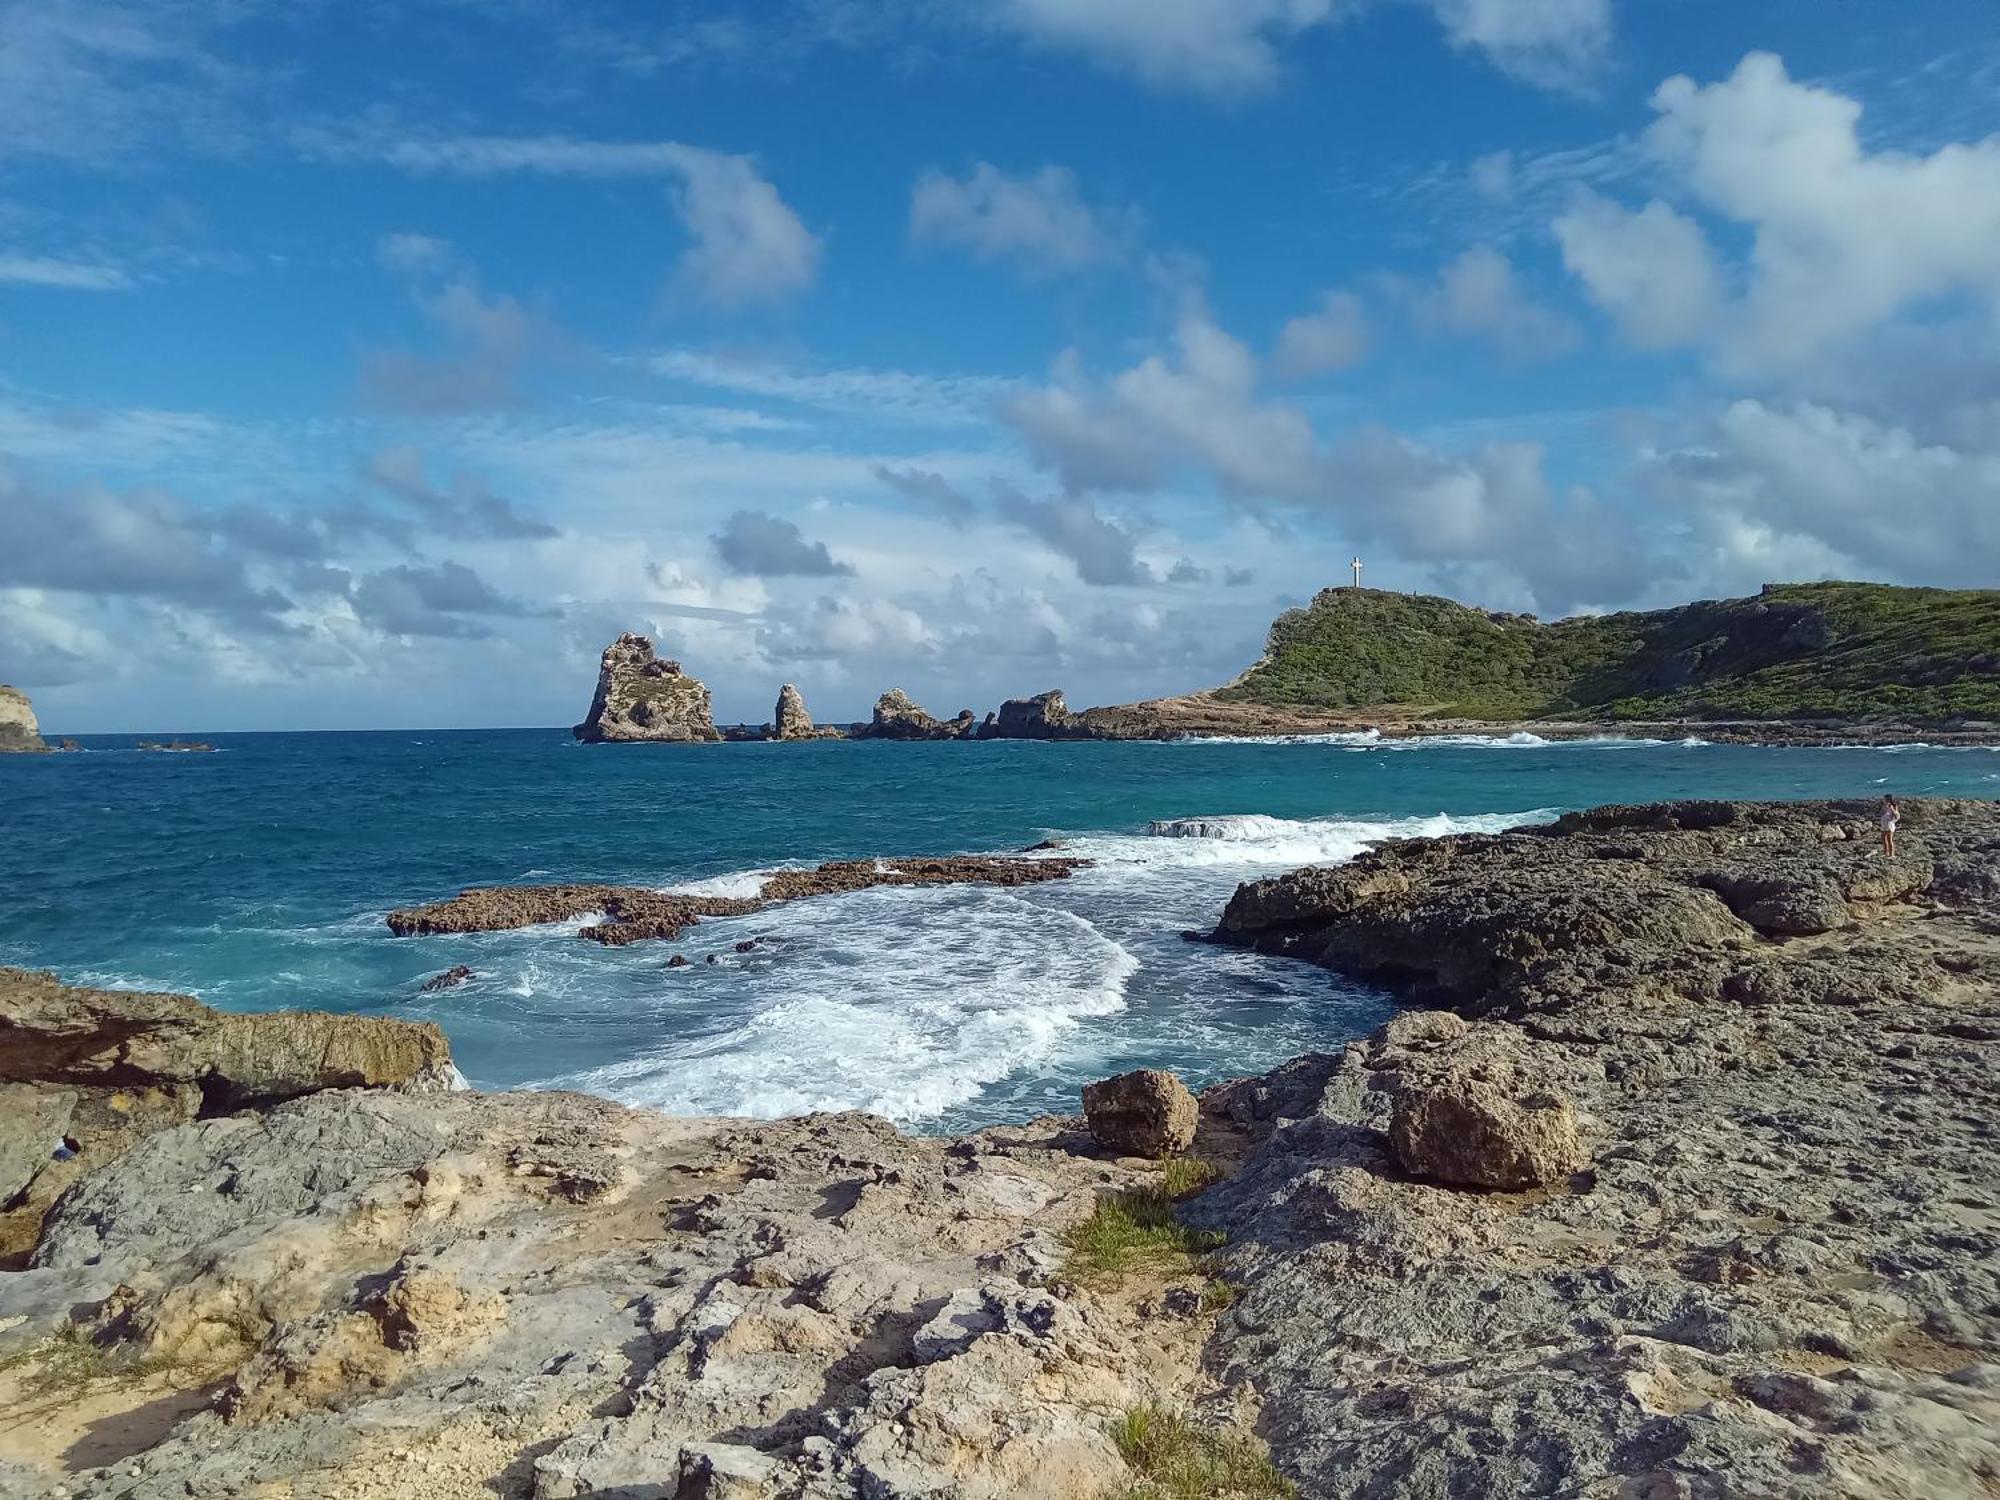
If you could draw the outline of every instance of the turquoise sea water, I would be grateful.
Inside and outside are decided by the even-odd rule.
[[[1211,925],[1238,880],[1343,857],[1386,835],[1488,827],[1596,803],[1692,796],[1799,797],[1880,793],[2000,796],[2000,753],[1984,749],[1769,749],[1680,743],[1523,741],[846,744],[579,747],[559,730],[207,735],[219,754],[139,754],[129,738],[84,738],[88,754],[0,758],[0,962],[51,968],[77,982],[185,990],[227,1009],[307,1006],[438,1020],[476,1086],[575,1086],[677,1111],[777,1113],[832,1107],[871,1107],[923,1128],[957,1127],[1073,1107],[1079,1083],[1124,1067],[1158,1063],[1203,1080],[1251,1071],[1368,1029],[1385,1013],[1381,996],[1306,967],[1183,943],[1180,930]],[[690,930],[679,943],[601,949],[564,926],[466,937],[395,939],[381,922],[387,909],[483,883],[577,880],[741,890],[750,871],[840,857],[1010,850],[1049,836],[1098,863],[1070,880],[1022,889],[880,890],[799,903]],[[477,970],[475,982],[435,996],[418,993],[423,978],[459,962]]]

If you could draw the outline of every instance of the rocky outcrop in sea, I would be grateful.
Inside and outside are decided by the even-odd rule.
[[[586,742],[716,742],[722,738],[713,722],[709,689],[697,679],[684,673],[679,662],[657,657],[651,638],[627,632],[603,651],[596,690],[587,717],[572,730],[577,739]]]
[[[881,739],[924,740],[966,739],[975,736],[977,724],[970,710],[963,710],[955,719],[938,720],[917,704],[902,689],[892,688],[881,695],[875,704],[865,737]]]
[[[274,1104],[256,1087],[159,1131],[70,1185],[41,1222],[29,1269],[0,1277],[1,1491],[108,1500],[322,1494],[386,1500],[949,1497],[972,1500],[1163,1493],[1391,1500],[1480,1495],[1618,1500],[1871,1500],[1894,1494],[1985,1500],[2000,1469],[2000,1108],[2000,804],[1910,800],[1895,860],[1878,857],[1870,803],[1683,803],[1572,814],[1543,829],[1386,844],[1352,863],[1244,885],[1216,935],[1392,987],[1410,1006],[1371,1036],[1188,1096],[1173,1076],[1144,1069],[1090,1089],[1087,1119],[1055,1117],[954,1138],[910,1137],[862,1114],[770,1121],[676,1119],[577,1095],[317,1090]]]
[[[0,753],[41,752],[50,749],[42,738],[34,711],[27,695],[8,685],[0,684]]]

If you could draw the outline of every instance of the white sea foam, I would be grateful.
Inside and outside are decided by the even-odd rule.
[[[673,894],[733,899],[754,899],[761,895],[763,884],[778,872],[775,868],[727,873],[705,879],[677,884],[666,889]]]
[[[871,890],[778,907],[728,926],[728,937],[756,936],[755,956],[730,960],[722,974],[704,965],[662,976],[662,985],[694,997],[720,983],[737,1016],[608,1065],[544,1082],[679,1113],[769,1116],[829,1109],[863,1109],[903,1120],[923,1120],[976,1097],[984,1087],[1049,1059],[1091,1018],[1119,1011],[1138,960],[1075,913],[987,886]]]
[[[1441,813],[1430,816],[1377,819],[1338,818],[1288,819],[1259,814],[1200,816],[1154,821],[1141,835],[1092,835],[1067,841],[1063,853],[1095,860],[1098,871],[1126,869],[1134,873],[1158,873],[1164,868],[1322,864],[1347,861],[1374,844],[1391,838],[1430,837],[1469,832],[1494,832],[1554,817],[1558,809],[1544,808],[1518,812],[1459,816]]]

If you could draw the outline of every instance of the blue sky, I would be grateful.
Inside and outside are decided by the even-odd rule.
[[[761,720],[788,679],[821,717],[857,717],[892,684],[945,713],[1060,684],[1075,703],[1122,700],[1222,681],[1253,659],[1271,616],[1367,560],[1369,582],[1556,615],[1745,592],[1772,578],[1851,576],[1967,587],[2000,578],[2000,33],[1985,2],[1818,6],[1549,0],[772,0],[751,4],[0,0],[0,676],[31,691],[51,728],[79,731],[563,723],[582,712],[600,647],[621,629],[649,630],[712,686],[721,718]]]

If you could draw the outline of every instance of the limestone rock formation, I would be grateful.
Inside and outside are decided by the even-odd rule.
[[[1158,1158],[1186,1151],[1194,1142],[1199,1114],[1195,1098],[1174,1072],[1141,1068],[1084,1086],[1082,1097],[1087,1127],[1097,1143],[1122,1154]]]
[[[15,752],[43,752],[49,748],[41,737],[37,720],[28,697],[13,687],[0,684],[0,753]]]
[[[328,1089],[363,1088],[426,1092],[449,1089],[457,1081],[444,1037],[434,1025],[384,1018],[295,1011],[240,1016],[216,1011],[189,997],[65,986],[48,974],[0,967],[0,1115],[10,1122],[0,1137],[0,1261],[25,1249],[48,1206],[69,1183],[161,1129],[203,1117]]]
[[[962,711],[958,717],[948,720],[937,719],[918,705],[902,689],[890,689],[877,699],[867,734],[872,738],[915,740],[926,739],[942,740],[972,738],[976,733],[976,722],[970,710]]]
[[[794,684],[786,683],[780,689],[774,713],[772,738],[783,740],[805,739],[813,736],[814,726],[798,688]]]
[[[684,673],[679,662],[656,657],[653,641],[644,635],[625,633],[603,652],[597,686],[588,715],[572,732],[584,742],[719,742],[721,737],[713,722],[709,690],[698,680]]]
[[[982,732],[982,737],[1005,738],[1049,739],[1069,737],[1075,728],[1061,690],[1051,690],[1032,697],[1006,700],[1001,705],[990,729]]]

